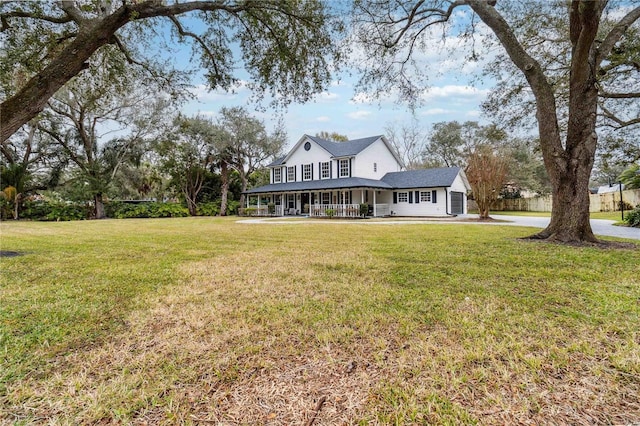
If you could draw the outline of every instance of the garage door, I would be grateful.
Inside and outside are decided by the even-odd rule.
[[[460,192],[451,192],[451,214],[464,214],[464,193]]]

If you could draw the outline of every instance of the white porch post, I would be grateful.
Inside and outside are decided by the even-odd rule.
[[[377,217],[376,204],[376,194],[377,192],[374,188],[373,193],[373,216],[376,217]]]
[[[361,204],[364,203],[365,199],[364,194],[364,189],[361,189],[361,200],[360,202]]]

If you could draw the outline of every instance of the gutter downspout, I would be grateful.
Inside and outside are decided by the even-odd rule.
[[[445,211],[447,215],[451,215],[451,213],[449,211],[449,210],[448,191],[446,187],[444,188],[445,190]]]

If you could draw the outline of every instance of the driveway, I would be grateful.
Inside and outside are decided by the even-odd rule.
[[[640,228],[627,227],[621,226],[614,226],[615,221],[600,219],[591,219],[590,222],[594,234],[601,236],[607,236],[623,238],[640,240]],[[513,216],[503,215],[495,215],[494,219],[510,221],[507,223],[499,223],[506,225],[527,226],[539,228],[544,228],[550,223],[550,218],[546,217]],[[466,217],[478,217],[475,215],[469,215]]]
[[[540,228],[545,228],[550,222],[550,217],[537,217],[496,215],[493,217],[501,222],[476,222],[468,221],[467,219],[477,218],[477,215],[461,215],[454,218],[407,218],[397,219],[391,218],[371,220],[321,220],[296,217],[255,218],[242,220],[239,222],[254,224],[264,223],[279,224],[311,223],[342,224],[396,225],[407,224],[438,223],[457,223],[471,225],[479,224],[484,225],[491,225],[522,226]],[[596,219],[591,219],[591,226],[594,233],[599,236],[606,236],[640,240],[640,228],[635,228],[619,226],[612,226],[615,222],[610,220]]]

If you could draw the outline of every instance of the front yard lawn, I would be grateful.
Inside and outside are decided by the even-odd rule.
[[[630,424],[640,422],[640,250],[608,250],[564,246],[520,240],[534,231],[525,228],[476,225],[436,224],[379,225],[368,223],[241,224],[230,218],[183,218],[179,219],[115,220],[57,223],[1,222],[1,250],[22,252],[22,256],[0,259],[0,423],[33,424],[304,424],[314,417],[313,425],[362,424]]]

